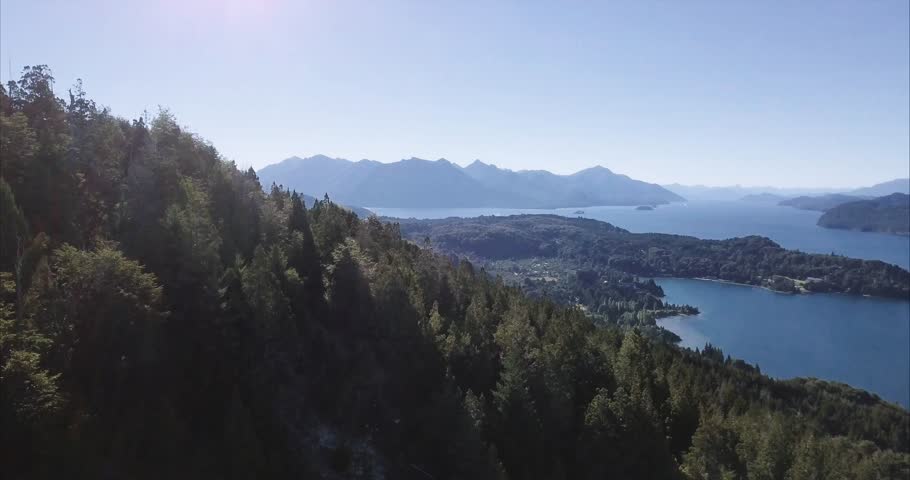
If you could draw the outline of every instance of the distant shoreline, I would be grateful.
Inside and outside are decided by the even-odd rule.
[[[719,283],[764,289],[775,293],[786,294],[797,294],[793,292],[785,292],[772,289],[772,288],[761,285],[750,284],[715,278],[701,277],[689,277],[665,276],[657,275],[650,278],[658,279],[662,278],[671,279],[695,280]],[[798,293],[803,294],[820,293],[822,292],[812,292],[807,291]],[[643,276],[642,278],[648,278]]]
[[[694,277],[693,280],[707,281],[712,282],[720,283],[743,286],[758,288],[773,292],[775,293],[793,295],[819,293],[817,292],[812,292],[802,289],[798,292],[791,292],[781,291],[762,285],[749,284],[721,279],[715,279],[704,277]]]
[[[690,280],[694,280],[711,282],[725,284],[741,286],[757,288],[769,291],[774,293],[788,295],[809,295],[823,293],[840,293],[838,292],[814,292],[803,289],[797,292],[780,291],[763,285],[750,284],[715,278],[701,277],[684,277],[662,276],[655,277],[656,278],[672,278]]]
[[[787,292],[775,290],[769,287],[760,285],[748,284],[720,279],[716,279],[701,277],[654,276],[650,277],[640,277],[642,278],[665,279],[694,280],[733,285],[762,289],[777,294],[797,296],[802,295],[810,296],[817,295],[830,295],[865,298],[877,300],[904,302],[910,302],[910,298],[884,297],[865,294],[860,295],[841,292],[814,292],[806,290],[802,290],[799,292]],[[691,314],[684,314],[687,316]]]

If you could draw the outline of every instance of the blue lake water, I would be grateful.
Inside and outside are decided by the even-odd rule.
[[[807,376],[842,382],[874,392],[888,400],[910,406],[910,301],[890,300],[828,294],[788,295],[775,293],[759,288],[686,279],[659,279],[670,302],[695,305],[703,312],[698,316],[663,319],[662,325],[680,335],[685,346],[700,348],[708,341],[732,356],[760,366],[764,373],[780,378]],[[370,208],[379,215],[403,218],[435,218],[544,213],[591,218],[608,222],[633,232],[652,232],[689,235],[701,238],[720,239],[750,235],[765,235],[786,248],[816,253],[835,253],[849,257],[881,260],[910,269],[910,237],[827,229],[815,225],[821,213],[774,205],[739,202],[698,202],[661,206],[652,211],[641,211],[628,207],[594,207],[541,210],[492,208],[428,209]]]
[[[369,208],[379,215],[402,218],[421,218],[474,217],[482,215],[510,215],[522,213],[547,213],[568,216],[580,216],[605,221],[636,233],[652,232],[686,235],[709,239],[721,239],[751,235],[761,235],[769,238],[786,248],[815,253],[834,253],[856,258],[881,260],[910,269],[910,237],[821,228],[816,223],[821,213],[774,205],[739,201],[724,202],[695,202],[662,206],[650,211],[640,211],[630,207],[597,207],[550,209],[464,208],[427,209]],[[584,214],[574,214],[581,209]]]
[[[682,345],[691,348],[703,348],[708,341],[732,356],[760,366],[763,373],[779,378],[812,377],[843,382],[875,393],[887,400],[900,403],[906,407],[910,404],[910,301],[892,300],[833,294],[791,295],[772,292],[761,288],[700,280],[663,278],[654,280],[663,288],[668,302],[696,305],[702,312],[698,315],[661,319],[658,324],[682,337]]]

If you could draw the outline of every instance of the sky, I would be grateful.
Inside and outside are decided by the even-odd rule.
[[[0,0],[0,81],[19,76],[24,65],[48,64],[53,70],[59,95],[80,77],[90,97],[128,119],[166,106],[188,128],[211,142],[228,159],[258,168],[294,155],[322,154],[356,160],[364,158],[388,162],[406,158],[447,159],[464,166],[476,159],[510,169],[543,169],[566,174],[597,164],[648,182],[717,185],[766,185],[784,187],[856,187],[910,175],[910,4],[907,0],[845,1],[710,1],[538,2],[534,1],[158,0]]]

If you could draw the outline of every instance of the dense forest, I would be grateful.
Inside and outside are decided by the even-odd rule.
[[[555,259],[566,269],[594,270],[605,276],[617,271],[639,276],[671,276],[687,278],[709,278],[762,286],[784,291],[837,292],[909,299],[910,295],[910,272],[897,266],[878,261],[858,260],[835,255],[810,254],[782,248],[768,238],[753,236],[723,240],[706,240],[687,236],[651,233],[633,233],[600,221],[551,215],[517,215],[504,217],[453,218],[437,220],[399,220],[403,234],[415,240],[427,241],[437,248],[484,261],[527,259]]]
[[[326,199],[305,205],[299,194],[271,186],[263,190],[253,170],[240,171],[209,144],[180,126],[168,111],[134,120],[119,119],[90,100],[77,83],[63,100],[55,95],[50,70],[38,65],[0,91],[0,128],[2,235],[0,259],[0,464],[5,478],[290,478],[537,479],[618,478],[735,479],[906,478],[910,470],[908,411],[850,386],[807,379],[776,381],[709,345],[697,353],[643,336],[637,329],[595,324],[583,310],[528,296],[465,260],[444,257],[403,238],[397,225],[358,216]]]

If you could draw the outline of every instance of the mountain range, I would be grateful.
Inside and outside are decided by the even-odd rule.
[[[778,205],[793,207],[806,210],[813,210],[825,212],[844,204],[866,200],[872,200],[876,197],[884,197],[899,194],[905,196],[910,195],[910,178],[892,180],[867,187],[855,189],[844,193],[836,193],[814,196],[802,196],[781,200]]]
[[[781,200],[796,197],[815,197],[830,194],[842,194],[868,198],[884,196],[893,193],[899,193],[910,194],[910,178],[900,178],[861,188],[854,189],[836,188],[783,188],[766,186],[762,187],[752,187],[736,185],[726,186],[684,185],[678,183],[663,185],[667,189],[684,197],[690,201],[732,201],[736,200],[759,201],[770,201],[774,195]]]
[[[753,201],[757,200],[766,201],[772,200],[769,196],[774,196],[781,200],[802,195],[818,195],[832,192],[836,189],[808,188],[782,188],[767,186],[759,186],[755,187],[738,185],[724,186],[687,185],[676,183],[662,185],[667,189],[692,201],[735,201],[742,200]]]
[[[658,185],[633,179],[625,175],[617,174],[602,166],[595,166],[570,175],[559,175],[543,170],[512,171],[476,160],[465,168],[443,159],[432,161],[415,158],[389,163],[368,160],[352,161],[318,155],[307,158],[292,157],[257,171],[262,185],[278,184],[290,189],[317,196],[328,194],[332,199],[343,203],[373,207],[434,207],[438,208],[473,207],[552,208],[604,205],[655,205],[686,201],[682,197]]]

